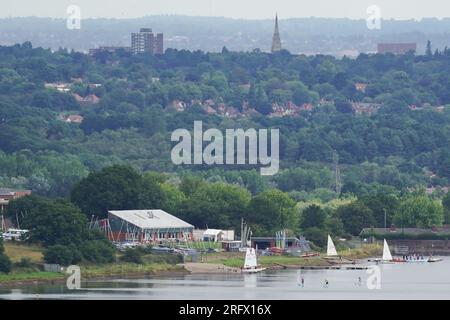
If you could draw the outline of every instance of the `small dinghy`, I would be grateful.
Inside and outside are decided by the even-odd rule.
[[[261,267],[257,262],[256,250],[253,248],[247,248],[246,250],[246,254],[245,258],[244,267],[241,269],[242,273],[255,273],[260,272],[265,270],[266,268]]]

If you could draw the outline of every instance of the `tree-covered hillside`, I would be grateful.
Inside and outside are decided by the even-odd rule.
[[[295,55],[283,51],[273,55],[259,52],[231,52],[224,48],[221,53],[192,52],[169,49],[162,56],[133,56],[123,51],[112,53],[100,52],[93,56],[62,50],[54,52],[24,44],[0,48],[0,186],[29,188],[38,194],[52,196],[67,196],[74,185],[89,173],[113,164],[128,164],[141,171],[172,172],[174,180],[190,171],[210,181],[222,181],[244,186],[254,195],[274,186],[291,193],[297,200],[311,197],[334,198],[333,149],[338,153],[342,180],[342,192],[355,193],[370,190],[388,188],[404,191],[420,187],[448,186],[450,178],[450,83],[450,50],[420,56],[408,55],[361,55],[356,59]],[[194,120],[202,120],[205,128],[280,128],[281,172],[273,177],[263,178],[251,167],[212,167],[206,166],[179,167],[172,164],[170,134],[176,128],[192,128]]]

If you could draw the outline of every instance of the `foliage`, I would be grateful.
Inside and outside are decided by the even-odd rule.
[[[317,225],[333,234],[358,233],[362,227],[383,226],[386,211],[386,224],[398,223],[408,216],[408,226],[439,225],[450,220],[448,195],[438,206],[439,194],[432,202],[410,191],[422,187],[444,187],[450,185],[450,76],[450,49],[426,55],[361,55],[355,59],[290,54],[286,51],[271,55],[260,51],[234,52],[225,49],[221,53],[167,49],[164,55],[146,56],[132,55],[122,51],[91,56],[65,50],[49,51],[25,43],[0,48],[0,187],[29,188],[35,194],[50,198],[28,197],[11,201],[7,214],[11,220],[31,229],[32,241],[41,241],[44,245],[73,244],[81,246],[88,237],[85,221],[93,216],[105,217],[108,210],[162,208],[200,227],[239,228],[240,217],[244,217],[251,223],[255,234],[268,235],[285,228],[296,230],[301,226],[300,214],[311,204],[317,204],[326,215],[325,220],[306,223],[305,227]],[[280,132],[280,173],[272,177],[262,177],[257,167],[248,166],[220,168],[212,166],[178,167],[170,161],[170,133],[177,128],[191,129],[194,120],[202,120],[205,128],[278,128]],[[68,82],[71,92],[84,97],[94,93],[101,100],[84,108],[71,94],[47,88],[44,83]],[[293,104],[304,109],[297,114],[272,118],[273,106],[286,107]],[[206,113],[207,105],[219,112],[219,107],[231,107],[246,114],[234,118]],[[336,194],[333,158],[334,151],[338,153],[342,184],[341,194]],[[86,244],[86,257],[104,258],[95,244]],[[68,114],[79,114],[84,118],[81,124],[62,121]],[[84,214],[84,219],[76,207],[56,198],[69,196]],[[174,101],[187,107],[181,112],[173,110]],[[356,83],[367,83],[366,91],[357,91]],[[360,114],[358,107],[368,106],[370,112]],[[99,250],[109,256],[107,247]]]
[[[315,245],[322,248],[326,247],[327,243],[327,232],[324,230],[317,227],[311,227],[306,229],[305,230],[303,234],[309,241],[310,241]]]
[[[362,235],[365,238],[373,237],[379,240],[384,240],[382,239],[391,240],[446,240],[450,239],[450,234],[446,233],[426,232],[417,234],[403,233],[401,228],[398,228],[396,232],[391,232],[383,233],[371,231],[370,230]]]
[[[0,254],[0,273],[8,273],[10,272],[12,267],[12,263],[10,259],[4,254]]]
[[[400,201],[395,195],[389,194],[384,194],[379,193],[374,195],[368,195],[364,196],[360,199],[362,203],[372,211],[377,226],[384,227],[384,218],[386,218],[386,227],[388,227],[392,224],[394,215],[399,205]]]
[[[85,261],[96,263],[109,263],[114,262],[115,254],[115,250],[111,243],[105,239],[99,240],[92,240],[83,242],[79,248],[80,253]]]
[[[4,251],[3,240],[1,236],[0,239],[0,273],[8,273],[11,271],[12,263],[8,256],[4,253],[5,249]]]
[[[181,216],[189,221],[196,226],[203,228],[207,226],[211,228],[231,228],[238,229],[240,225],[240,219],[244,216],[251,197],[249,192],[245,189],[241,187],[222,183],[213,183],[209,184],[203,184],[199,185],[189,198],[184,201],[181,210]]]
[[[53,52],[24,43],[8,47],[0,47],[0,131],[0,186],[31,189],[33,193],[46,196],[67,196],[74,185],[93,172],[114,164],[127,164],[141,171],[174,172],[182,176],[182,170],[170,162],[170,133],[177,128],[190,128],[194,120],[203,120],[205,127],[224,129],[232,127],[253,128],[279,128],[281,133],[280,150],[282,169],[278,177],[264,179],[253,174],[251,166],[232,172],[212,171],[210,166],[196,168],[194,175],[213,175],[225,182],[236,183],[248,189],[253,195],[275,186],[284,191],[313,192],[318,188],[329,189],[333,188],[332,169],[332,151],[337,150],[342,171],[343,192],[370,193],[367,186],[378,184],[403,191],[418,185],[448,186],[450,177],[450,119],[448,90],[450,65],[449,50],[426,56],[414,55],[361,55],[355,59],[337,59],[327,55],[308,56],[291,54],[287,51],[274,55],[259,51],[219,53],[170,49],[163,55],[145,57],[127,54],[121,51],[92,56],[60,49]],[[71,92],[83,97],[94,93],[101,101],[83,109],[70,93],[63,93],[45,87],[45,82],[68,82]],[[261,112],[235,119],[204,113],[206,102],[216,108],[223,105],[243,112],[243,105]],[[312,104],[313,110],[281,118],[264,116],[272,112],[272,103],[282,106]],[[73,196],[88,216],[105,214],[105,203],[80,203],[83,193],[77,190]],[[127,207],[126,201],[116,194],[109,194],[107,185],[98,196],[104,200],[110,195],[115,208]],[[159,203],[158,192],[134,195],[156,207]],[[371,114],[361,115],[355,112],[356,106],[362,103],[373,106]],[[84,118],[81,124],[62,122],[68,114],[80,114]],[[174,99],[187,105],[184,112],[170,111]],[[355,83],[367,83],[365,92],[355,90]],[[427,169],[436,174],[430,182],[426,173]],[[128,185],[126,179],[119,179],[116,186]],[[409,110],[413,104],[421,110]],[[85,191],[90,191],[86,180]],[[149,189],[156,186],[148,182]]]
[[[29,241],[43,243],[46,247],[57,244],[68,245],[76,245],[81,243],[85,238],[87,234],[87,219],[76,206],[66,200],[57,199],[53,200],[47,199],[37,199],[34,207],[23,216],[23,227],[29,230]]]
[[[117,210],[136,209],[139,202],[140,189],[142,182],[142,178],[135,170],[130,167],[116,165],[108,167],[99,172],[90,173],[89,176],[79,182],[72,191],[71,196],[72,202],[79,206],[84,213],[88,216],[95,215],[95,216],[106,217],[108,210]],[[151,201],[149,198],[144,201]],[[142,198],[146,195],[142,193]]]
[[[316,227],[320,229],[323,229],[327,216],[325,211],[319,206],[313,204],[308,207],[304,210],[302,211],[300,228],[304,229],[308,229],[309,228]]]
[[[28,257],[22,257],[19,262],[14,263],[15,268],[16,267],[23,268],[31,268],[33,265],[32,260]]]
[[[137,249],[133,249],[129,248],[125,250],[124,254],[120,257],[121,261],[126,262],[139,264],[143,264],[142,255],[142,253]]]
[[[59,264],[65,266],[72,265],[70,264],[75,264],[81,261],[81,255],[77,248],[73,246],[65,245],[61,245],[57,244],[59,245],[55,245],[47,247],[44,252],[44,262],[51,264]]]
[[[353,235],[359,235],[363,228],[374,226],[376,222],[371,209],[370,209],[360,201],[359,201],[337,208],[337,212],[343,224],[345,232],[347,232]]]
[[[410,196],[402,201],[394,217],[394,221],[397,226],[408,227],[418,227],[429,228],[435,226],[441,226],[444,220],[444,212],[442,204],[424,195],[419,195],[417,196]]]
[[[444,209],[444,221],[446,224],[450,223],[450,192],[448,192],[442,201],[442,202]]]
[[[295,202],[284,192],[274,189],[263,192],[252,198],[249,204],[246,218],[249,223],[252,224],[255,231],[255,235],[260,235],[273,234],[277,231],[284,229],[297,229],[298,221],[298,215],[295,209]]]

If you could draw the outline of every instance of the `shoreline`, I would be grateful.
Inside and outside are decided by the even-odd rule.
[[[82,281],[93,281],[108,280],[120,278],[125,279],[130,278],[167,276],[193,274],[240,274],[244,259],[243,253],[227,252],[221,252],[205,255],[205,262],[189,262],[173,265],[163,263],[142,265],[124,263],[105,265],[81,265],[81,277]],[[317,269],[333,269],[340,266],[351,265],[356,267],[361,264],[364,260],[378,255],[381,248],[373,247],[354,249],[348,251],[344,251],[340,257],[332,258],[328,258],[322,255],[311,257],[273,256],[261,256],[260,261],[261,265],[269,271],[288,269],[304,268]],[[66,282],[67,276],[65,273],[41,272],[31,272],[15,273],[4,275],[0,274],[0,288],[10,288],[16,286],[23,286],[52,284],[60,284]],[[7,279],[15,277],[19,279]]]
[[[228,274],[241,274],[241,269],[236,267],[232,267],[217,263],[202,263],[187,263],[176,265],[175,268],[171,268],[149,272],[150,271],[133,271],[109,273],[91,275],[83,276],[83,271],[81,274],[81,281],[106,281],[116,279],[132,279],[153,277],[170,276],[193,274],[207,274],[211,275]],[[64,284],[67,278],[66,273],[54,273],[54,278],[39,278],[39,273],[36,273],[37,277],[28,279],[6,280],[0,282],[0,289],[6,288],[36,285],[49,285]],[[315,269],[327,269],[334,268],[345,265],[350,265],[347,261],[340,263],[331,263],[326,265],[322,264],[291,264],[283,265],[279,264],[265,265],[266,271],[271,271],[306,268]],[[359,262],[354,265],[357,266]]]
[[[189,273],[188,271],[183,269],[173,270],[168,269],[153,272],[141,271],[129,272],[125,274],[123,273],[115,273],[100,275],[83,276],[83,273],[81,273],[81,282],[86,281],[92,281],[111,280],[120,278],[121,279],[134,279],[142,277],[157,276],[157,277],[161,276],[170,275],[170,276],[177,275],[184,275]],[[54,273],[55,278],[51,279],[45,279],[39,278],[11,280],[0,281],[0,289],[5,288],[9,288],[12,286],[46,285],[47,284],[53,285],[56,284],[62,284],[66,282],[67,276],[65,273],[58,273]]]

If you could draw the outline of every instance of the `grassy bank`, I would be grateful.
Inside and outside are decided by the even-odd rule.
[[[80,265],[82,281],[83,280],[94,278],[102,278],[125,277],[142,276],[153,275],[168,272],[172,273],[177,272],[187,272],[182,267],[168,264],[154,264],[142,265],[127,263],[117,263],[119,264],[95,265]],[[64,280],[67,276],[63,273],[39,271],[17,271],[19,272],[14,271],[8,274],[0,274],[0,286],[3,284],[14,284],[38,282],[48,282],[60,280]]]
[[[80,265],[82,278],[95,278],[119,276],[126,276],[149,275],[166,272],[184,272],[183,268],[179,266],[165,263],[140,264],[126,263],[116,263],[118,264],[95,265]]]
[[[23,244],[24,243],[15,242],[7,241],[9,242],[4,242],[4,246],[6,255],[10,258],[12,262],[17,262],[21,260],[21,258],[29,258],[30,262],[37,263],[42,263],[43,253],[43,248],[38,246]]]
[[[17,242],[5,242],[4,245],[7,256],[15,263],[20,262],[22,258],[26,258],[32,263],[32,267],[24,268],[14,266],[12,272],[8,274],[0,273],[0,285],[7,284],[41,282],[48,282],[58,280],[63,280],[67,277],[64,273],[40,271],[43,267],[43,248],[38,246],[29,245]],[[80,264],[82,279],[97,278],[103,278],[150,275],[167,272],[186,272],[183,268],[174,264],[159,261],[155,257],[160,259],[160,254],[152,258],[157,261],[150,261],[147,256],[143,256],[144,264],[125,263],[124,262],[98,265],[92,264]]]
[[[65,278],[65,275],[61,273],[38,271],[26,272],[21,271],[17,272],[12,272],[8,274],[4,274],[0,273],[0,284],[4,283],[19,282],[32,282],[36,281],[40,282],[42,281],[44,282],[57,280],[61,280]]]
[[[325,266],[330,264],[324,257],[324,253],[319,256],[305,258],[290,256],[262,256],[258,259],[260,264],[265,267],[272,267],[281,265],[290,266],[288,265],[309,266]],[[242,267],[245,259],[245,253],[241,252],[235,252],[231,253],[225,252],[215,253],[206,255],[203,257],[203,261],[209,263],[216,263],[231,267]],[[364,245],[359,248],[349,249],[343,250],[338,252],[343,258],[351,260],[362,259],[373,257],[380,256],[382,252],[382,247],[375,245]]]
[[[282,265],[303,265],[307,266],[314,265],[316,266],[329,264],[325,260],[320,257],[314,257],[304,258],[289,256],[263,256],[259,258],[259,263],[265,267],[272,267]],[[229,252],[223,252],[219,253],[215,253],[206,255],[203,260],[204,262],[222,264],[226,266],[239,268],[243,266],[245,258],[245,253],[239,252],[227,253]]]
[[[338,253],[344,258],[351,259],[363,259],[373,257],[381,256],[382,254],[382,250],[383,250],[382,246],[375,244],[366,244],[364,245],[363,245],[359,248],[355,248],[348,250],[339,251]]]
[[[101,265],[87,264],[80,264],[82,279],[97,278],[129,277],[138,276],[146,276],[164,273],[176,273],[187,272],[183,267],[170,263],[154,261],[149,263],[139,264],[121,262]],[[65,274],[33,270],[22,270],[18,268],[9,274],[0,274],[0,284],[39,282],[48,282],[58,280],[63,280],[66,276]],[[265,267],[294,266],[328,266],[330,262],[325,259],[323,254],[319,256],[304,258],[289,256],[263,256],[259,258],[259,262]],[[9,243],[5,245],[7,254],[15,262],[19,261],[23,256],[30,259],[37,264],[42,263],[42,248],[14,243]],[[243,266],[245,257],[245,253],[241,252],[220,252],[216,253],[203,254],[202,262],[209,263],[221,264],[226,266],[239,268]],[[364,245],[360,248],[346,249],[338,252],[343,258],[351,260],[380,256],[382,252],[382,246],[372,245]]]

